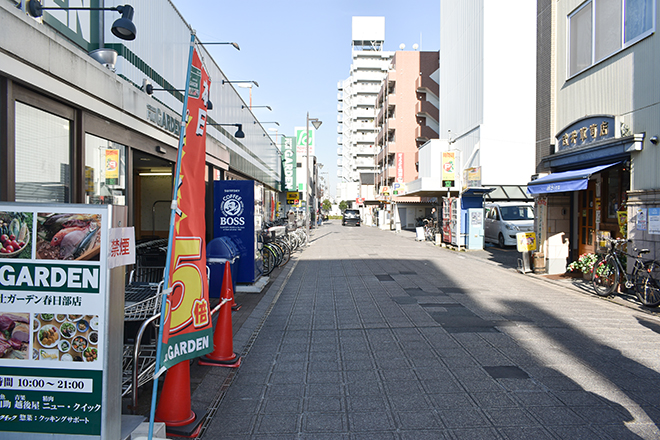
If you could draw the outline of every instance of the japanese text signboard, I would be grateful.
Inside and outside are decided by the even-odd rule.
[[[185,132],[178,167],[176,202],[177,209],[173,218],[173,228],[170,233],[171,245],[171,254],[169,264],[169,280],[168,285],[171,291],[167,297],[162,343],[160,365],[168,368],[180,362],[209,353],[213,350],[212,337],[212,327],[209,302],[208,280],[206,276],[205,215],[205,180],[199,169],[204,169],[206,150],[206,115],[210,80],[195,49],[192,60],[193,79],[188,87],[189,91],[186,114]]]
[[[614,130],[615,122],[614,117],[610,116],[589,116],[574,122],[569,126],[565,128],[556,136],[558,149],[560,151],[581,147],[599,141],[612,138],[616,135]]]
[[[16,438],[24,433],[43,433],[68,438],[73,434],[100,438],[105,416],[104,379],[106,364],[110,357],[106,351],[108,274],[107,265],[108,254],[109,206],[97,207],[93,205],[51,205],[0,203],[0,438]]]

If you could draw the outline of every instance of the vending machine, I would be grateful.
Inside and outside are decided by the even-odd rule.
[[[253,180],[227,180],[214,182],[214,237],[230,237],[239,250],[239,257],[235,283],[253,284],[262,274],[262,257],[259,243],[263,220],[263,186]]]

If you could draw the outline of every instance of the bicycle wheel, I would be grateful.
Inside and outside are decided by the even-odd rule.
[[[646,261],[641,268],[635,271],[634,277],[635,285],[635,292],[637,297],[642,304],[647,307],[658,307],[660,304],[660,264],[656,261]]]
[[[291,253],[292,252],[290,247],[287,242],[287,241],[282,239],[277,242],[278,245],[282,248],[283,252],[283,257],[282,261],[279,265],[286,265],[290,259]]]
[[[619,277],[619,270],[615,260],[615,257],[611,255],[607,255],[605,258],[599,261],[594,265],[592,283],[596,293],[600,296],[608,296],[617,289]]]
[[[279,243],[275,241],[276,242],[271,242],[270,245],[273,251],[274,251],[277,258],[276,261],[276,267],[278,267],[283,264],[282,263],[284,259],[284,254],[285,254],[283,246]]]
[[[266,245],[262,250],[263,264],[263,274],[267,276],[272,272],[275,267],[276,256],[273,251],[270,247]]]

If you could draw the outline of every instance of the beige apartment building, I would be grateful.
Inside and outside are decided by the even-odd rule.
[[[376,138],[376,162],[378,170],[375,186],[382,210],[379,219],[379,226],[388,227],[414,228],[416,218],[430,214],[433,204],[431,198],[423,197],[399,196],[405,193],[405,184],[418,178],[419,163],[418,148],[430,140],[439,138],[438,122],[439,118],[439,87],[438,80],[439,58],[438,52],[404,51],[396,51],[386,78],[382,84],[376,100],[376,124],[378,131]]]

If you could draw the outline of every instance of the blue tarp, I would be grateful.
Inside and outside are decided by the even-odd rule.
[[[607,168],[617,165],[622,162],[618,162],[610,164],[597,166],[584,169],[553,173],[528,183],[527,189],[530,194],[538,194],[562,192],[583,190],[587,188],[588,182],[590,176]]]

